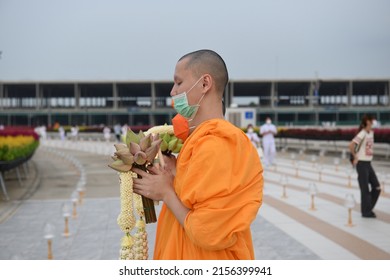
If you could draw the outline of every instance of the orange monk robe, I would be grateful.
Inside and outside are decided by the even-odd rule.
[[[256,150],[247,136],[240,130],[227,121],[219,119],[213,119],[200,124],[185,142],[177,161],[176,172],[174,183],[175,192],[184,205],[190,210],[185,219],[184,227],[182,227],[171,211],[163,204],[158,221],[154,259],[254,259],[254,254],[250,226],[255,217],[262,202],[263,176],[263,170]]]

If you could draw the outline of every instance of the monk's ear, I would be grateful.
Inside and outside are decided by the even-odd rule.
[[[213,81],[214,83],[212,76],[208,74],[204,74],[203,78],[201,82],[202,82],[203,93],[209,92],[213,85]]]

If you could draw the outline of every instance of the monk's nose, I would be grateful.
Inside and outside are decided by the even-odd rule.
[[[174,87],[173,87],[170,92],[170,96],[172,97],[177,94],[175,90],[174,91]]]

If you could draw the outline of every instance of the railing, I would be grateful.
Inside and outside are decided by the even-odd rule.
[[[18,158],[14,160],[10,161],[0,161],[0,184],[4,195],[6,200],[9,200],[9,198],[4,178],[3,174],[5,173],[3,172],[9,171],[15,169],[16,171],[17,177],[20,185],[22,185],[22,178],[21,176],[19,167],[22,166],[23,168],[24,173],[25,177],[27,176],[26,163],[30,160],[34,153],[34,151],[32,154],[26,157]]]

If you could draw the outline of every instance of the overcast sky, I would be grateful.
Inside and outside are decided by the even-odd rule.
[[[221,54],[227,64],[231,79],[299,79],[314,78],[316,70],[320,78],[390,78],[390,0],[253,0],[249,1],[205,0],[192,1],[154,0],[103,0],[0,0],[0,81],[31,80],[37,81],[68,80],[171,80],[177,59],[185,53],[202,48],[212,49]]]

